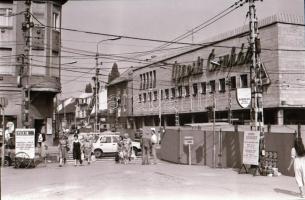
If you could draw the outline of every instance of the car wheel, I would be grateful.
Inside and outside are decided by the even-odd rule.
[[[97,148],[94,152],[95,157],[98,158],[102,157],[103,153],[102,150],[98,149]]]

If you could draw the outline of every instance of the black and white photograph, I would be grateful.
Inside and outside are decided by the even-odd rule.
[[[305,199],[305,103],[305,0],[0,0],[0,200],[255,200],[294,200]]]

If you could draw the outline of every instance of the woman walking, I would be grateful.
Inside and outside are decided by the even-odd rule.
[[[59,162],[59,167],[62,167],[64,163],[65,164],[66,164],[67,154],[67,153],[69,150],[69,144],[67,138],[68,140],[67,136],[64,135],[60,138],[58,147],[59,151],[59,158],[60,164]]]
[[[84,143],[83,147],[84,149],[84,159],[87,160],[88,164],[90,164],[91,160],[92,144],[90,140],[89,141],[88,137],[86,137]]]
[[[78,135],[74,135],[73,148],[73,153],[74,165],[77,166],[77,161],[79,161],[80,165],[82,165],[81,154],[81,144],[79,140],[78,139]]]
[[[294,146],[291,150],[291,161],[288,169],[289,171],[293,164],[294,166],[295,178],[299,188],[301,198],[304,198],[304,193],[303,188],[305,180],[305,150],[304,145],[301,138],[299,137],[297,138],[296,138],[294,142]]]

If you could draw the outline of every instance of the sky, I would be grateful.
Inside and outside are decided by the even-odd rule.
[[[71,0],[63,5],[62,14],[62,27],[86,31],[116,35],[120,35],[161,40],[171,40],[182,34],[187,32],[232,5],[238,0],[95,0]],[[99,66],[101,69],[101,77],[103,81],[107,81],[107,76],[114,62],[117,62],[121,73],[129,67],[142,65],[152,61],[152,58],[157,59],[161,57],[160,53],[153,53],[142,55],[142,57],[137,57],[131,52],[139,52],[151,50],[163,44],[158,42],[151,42],[127,39],[122,38],[114,41],[109,40],[101,42],[97,46],[98,41],[110,39],[116,37],[109,37],[62,30],[62,69],[67,69],[70,71],[62,70],[62,98],[76,96],[83,92],[87,83],[92,82],[92,77],[94,74],[96,48],[101,56],[98,61],[103,63]],[[216,22],[179,42],[197,43],[222,33],[248,24],[246,17],[248,10],[248,4],[245,4]],[[304,17],[304,0],[265,0],[256,2],[257,16],[259,20],[277,13],[286,13]],[[122,57],[113,59],[105,58],[103,54],[115,54]],[[132,57],[132,61],[125,62],[127,56]],[[177,47],[172,45],[166,48],[170,48]]]

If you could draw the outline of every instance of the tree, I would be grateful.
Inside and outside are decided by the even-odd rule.
[[[92,88],[91,83],[87,84],[86,83],[85,93],[92,93]]]
[[[111,71],[108,76],[108,83],[109,83],[115,79],[116,78],[120,76],[119,69],[118,71],[118,66],[115,62],[112,67]]]

